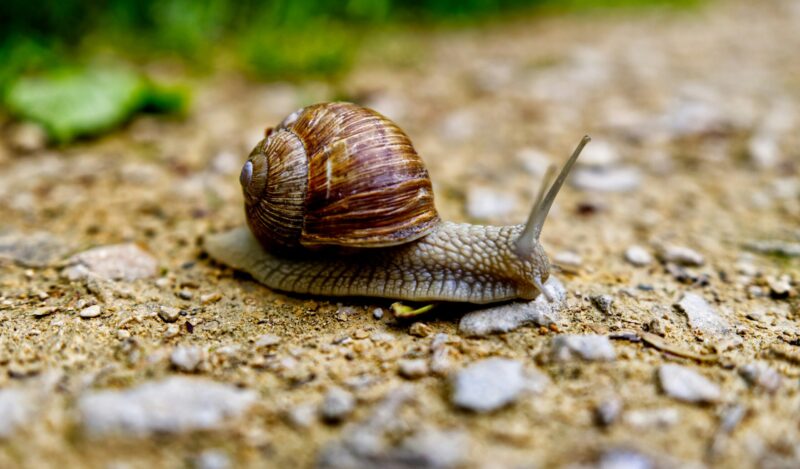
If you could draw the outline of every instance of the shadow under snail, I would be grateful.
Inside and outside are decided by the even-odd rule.
[[[436,211],[428,173],[406,134],[397,125],[377,112],[348,102],[314,104],[292,113],[276,127],[268,129],[243,166],[240,176],[248,228],[240,228],[206,237],[205,248],[213,259],[248,273],[271,289],[312,295],[385,297],[400,300],[487,303],[518,299],[534,299],[540,292],[552,298],[543,285],[551,273],[548,259],[538,240],[544,223],[555,198],[589,137],[585,136],[548,190],[544,192],[553,170],[549,170],[526,224],[503,226],[488,226],[442,221]]]

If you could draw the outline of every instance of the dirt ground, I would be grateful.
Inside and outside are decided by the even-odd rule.
[[[142,116],[112,136],[63,148],[42,148],[19,124],[4,123],[0,164],[0,312],[0,407],[8,431],[0,431],[0,467],[477,467],[800,467],[800,252],[800,7],[793,1],[719,2],[688,12],[644,12],[521,19],[482,28],[386,37],[369,47],[353,71],[338,84],[260,84],[222,73],[196,82],[195,106],[185,121]],[[594,137],[572,182],[560,194],[541,238],[570,294],[557,325],[522,327],[504,334],[470,338],[459,332],[459,317],[476,307],[442,304],[416,320],[394,319],[385,300],[298,297],[270,290],[205,256],[202,236],[244,223],[238,171],[263,130],[305,103],[345,98],[376,108],[404,127],[428,166],[442,219],[504,225],[524,221],[547,163],[560,164],[585,132]],[[101,390],[131,389],[175,375],[225,383],[258,396],[247,410],[198,430],[93,431],[83,398]],[[486,357],[507,357],[548,378],[540,390],[518,394],[504,408],[482,414],[455,407],[451,375]],[[145,250],[158,263],[153,276],[135,279],[68,278],[67,257],[91,248],[131,242]],[[554,338],[562,334],[610,336],[615,355],[604,360],[554,359]],[[707,379],[681,401],[661,366],[677,363]],[[355,399],[353,406],[326,420],[315,413],[334,387]],[[362,447],[343,460],[330,455],[353,450],[348,439],[367,427],[380,440],[371,454]],[[699,320],[678,305],[689,293],[704,298]],[[625,259],[632,246],[644,248],[640,265]],[[419,374],[398,371],[409,359],[424,369]],[[435,350],[444,350],[446,366],[434,367]],[[166,399],[159,411],[169,419],[173,404]],[[169,66],[153,65],[154,74],[174,73]],[[125,270],[148,258],[135,253]],[[392,399],[404,393],[406,401],[392,408]]]

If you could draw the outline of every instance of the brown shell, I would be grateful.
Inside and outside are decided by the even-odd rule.
[[[377,247],[397,245],[417,239],[427,234],[439,223],[428,173],[406,134],[393,122],[376,112],[350,103],[327,103],[309,106],[290,115],[277,127],[268,131],[267,137],[256,148],[250,157],[255,173],[262,171],[267,179],[252,178],[250,194],[245,187],[246,210],[249,224],[258,239],[268,248],[278,246],[292,248],[300,245],[308,247],[329,245],[352,247]],[[305,178],[305,189],[298,183]]]

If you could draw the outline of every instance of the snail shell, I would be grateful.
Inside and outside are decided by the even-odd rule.
[[[324,246],[367,248],[394,246],[418,239],[430,233],[440,222],[433,200],[433,192],[427,170],[408,137],[397,125],[377,112],[349,103],[327,103],[305,107],[288,116],[277,127],[267,130],[266,136],[253,150],[243,168],[240,179],[244,191],[246,219],[251,230],[264,248],[281,252]]]

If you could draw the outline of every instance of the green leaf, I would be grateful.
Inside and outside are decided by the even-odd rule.
[[[6,96],[6,104],[11,112],[22,118],[37,122],[43,126],[55,142],[67,142],[81,136],[96,135],[113,129],[127,121],[133,114],[148,107],[161,111],[183,110],[186,100],[185,93],[171,92],[166,88],[158,88],[140,75],[130,70],[118,68],[111,69],[89,68],[55,72],[48,75],[34,78],[21,78],[10,86]]]

